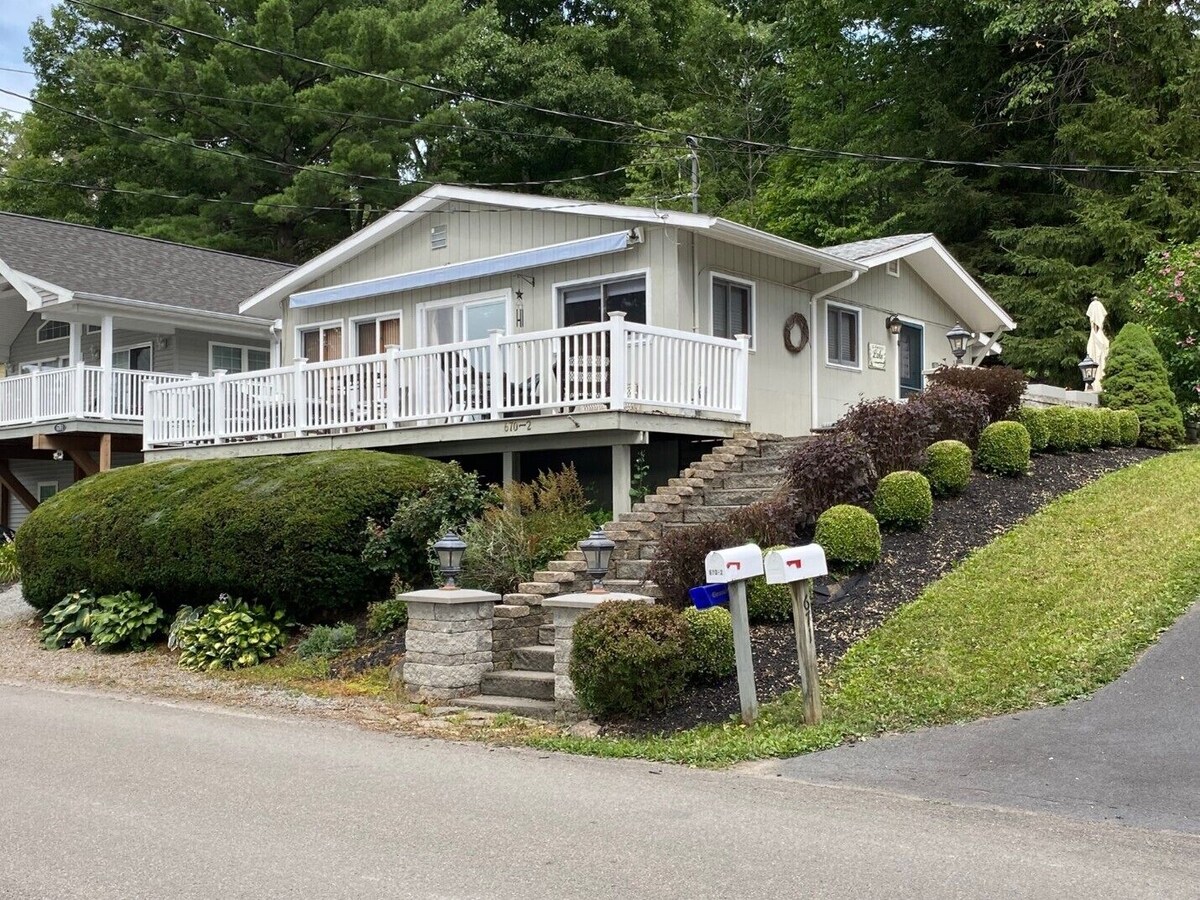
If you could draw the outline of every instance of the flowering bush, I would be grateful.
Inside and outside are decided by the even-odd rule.
[[[1150,331],[1166,365],[1174,393],[1186,418],[1192,421],[1200,420],[1200,244],[1183,244],[1151,256],[1136,280],[1132,306],[1138,318]]]

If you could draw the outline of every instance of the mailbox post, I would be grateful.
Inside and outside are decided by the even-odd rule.
[[[764,565],[767,582],[773,584],[788,584],[792,594],[793,615],[804,705],[805,723],[820,724],[822,713],[819,691],[817,661],[812,613],[813,579],[828,574],[824,550],[816,544],[771,551],[767,554]]]
[[[728,585],[730,610],[732,621],[739,695],[743,723],[750,724],[758,717],[758,707],[750,639],[746,586],[746,581],[764,573],[763,553],[755,543],[741,546],[709,553],[706,558],[706,574],[709,582]]]

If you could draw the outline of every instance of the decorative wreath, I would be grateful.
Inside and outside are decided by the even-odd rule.
[[[795,312],[788,317],[783,326],[783,337],[785,346],[788,352],[794,354],[800,353],[808,344],[810,336],[809,324],[803,313]],[[792,334],[795,327],[799,327],[799,342],[793,342]]]

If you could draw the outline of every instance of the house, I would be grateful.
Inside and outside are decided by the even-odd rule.
[[[238,314],[237,302],[289,272],[289,265],[16,214],[0,213],[0,360],[5,378],[0,379],[0,523],[15,528],[40,501],[89,473],[142,460],[143,386],[211,374],[213,370],[244,371],[271,367],[271,320]]]
[[[944,333],[958,321],[979,337],[972,356],[980,359],[1014,323],[931,235],[818,249],[718,218],[687,213],[448,186],[437,186],[247,298],[240,311],[261,320],[280,320],[285,365],[271,370],[157,385],[147,389],[147,458],[302,452],[341,447],[381,448],[461,461],[498,482],[573,461],[614,514],[627,510],[633,470],[648,467],[650,483],[661,483],[704,453],[714,443],[746,428],[795,436],[830,423],[862,396],[900,397],[922,385],[925,371],[950,357]]]

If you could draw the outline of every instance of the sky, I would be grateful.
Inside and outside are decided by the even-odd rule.
[[[23,54],[28,41],[28,28],[37,17],[48,15],[54,0],[0,0],[0,67],[27,69]],[[33,87],[34,81],[31,76],[0,71],[0,88],[28,95]],[[0,107],[23,112],[29,105],[7,95],[0,94]]]

